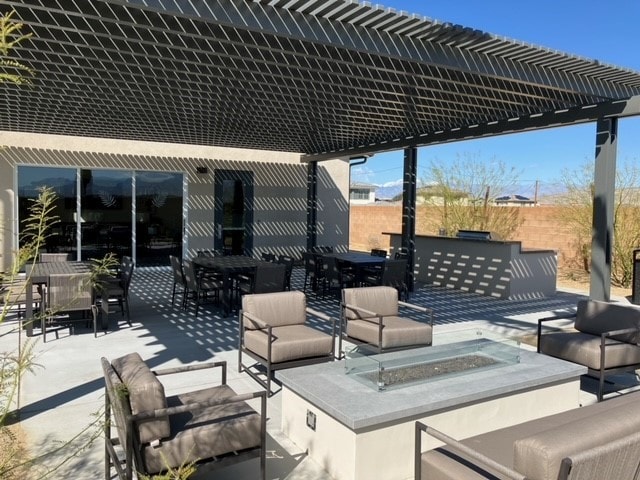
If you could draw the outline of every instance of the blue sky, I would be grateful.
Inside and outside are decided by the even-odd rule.
[[[493,34],[576,55],[640,72],[640,0],[613,0],[606,2],[591,0],[537,0],[530,2],[507,0],[380,0],[384,6],[485,31]],[[521,191],[513,192],[532,196],[535,182],[539,181],[542,189],[551,188],[559,182],[563,168],[572,170],[593,159],[595,152],[595,123],[577,126],[522,133],[420,148],[418,152],[419,177],[427,180],[427,167],[433,160],[445,164],[459,156],[473,155],[482,159],[502,161],[520,171]],[[399,182],[402,177],[402,151],[375,154],[364,166],[352,168],[352,181],[370,183],[384,186]],[[619,162],[631,161],[640,162],[640,116],[619,121],[618,156]]]

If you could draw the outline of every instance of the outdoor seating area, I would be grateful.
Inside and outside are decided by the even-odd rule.
[[[193,313],[183,310],[179,304],[171,305],[174,278],[171,268],[137,269],[131,285],[131,325],[122,324],[93,340],[91,351],[78,347],[88,340],[79,324],[76,334],[61,341],[48,342],[49,348],[38,352],[47,365],[47,386],[34,388],[39,376],[25,379],[22,407],[25,427],[38,431],[45,417],[53,430],[64,419],[66,409],[74,409],[73,421],[66,431],[82,424],[79,408],[87,411],[85,421],[105,398],[102,393],[105,387],[104,373],[100,369],[102,356],[118,375],[111,380],[130,384],[119,365],[129,359],[145,371],[184,369],[190,372],[154,378],[154,391],[167,392],[167,404],[132,408],[125,425],[133,426],[141,411],[183,408],[169,399],[176,393],[184,405],[202,402],[188,392],[218,387],[225,377],[199,369],[202,364],[226,362],[226,386],[261,417],[260,399],[250,397],[259,391],[266,397],[266,452],[266,478],[302,478],[312,472],[312,478],[328,480],[335,477],[311,450],[304,448],[290,431],[292,426],[284,422],[283,409],[296,417],[295,403],[282,404],[292,393],[273,388],[273,382],[279,385],[309,369],[325,365],[344,382],[351,382],[341,371],[339,353],[357,344],[334,338],[340,334],[337,324],[342,317],[343,306],[336,298],[303,291],[305,268],[299,265],[292,271],[292,291],[244,295],[239,315],[227,316],[216,302],[203,303],[196,323]],[[479,325],[501,336],[521,339],[529,355],[535,355],[535,341],[539,318],[572,313],[584,297],[578,294],[560,292],[554,298],[523,301],[509,301],[419,284],[411,299],[418,306],[431,305],[406,313],[411,321],[430,330],[434,338],[463,327]],[[109,457],[127,458],[140,472],[148,459],[134,457],[153,453],[155,448],[129,442],[129,453],[121,446],[131,431],[111,430],[107,438],[121,437]],[[220,467],[215,478],[259,478],[260,460],[243,461],[227,466],[219,462],[225,457],[216,455],[216,462],[208,466]],[[567,407],[597,403],[598,383],[584,376],[567,398]],[[60,349],[73,351],[86,373],[62,381],[65,361],[58,353]],[[104,468],[103,450],[97,445],[83,461],[83,472],[95,471],[95,479]],[[397,291],[391,287],[361,287],[345,294],[376,292],[392,296],[397,303]],[[407,430],[412,424],[401,428],[407,452],[414,452],[414,434]],[[604,406],[611,396],[631,397],[606,381]],[[356,382],[352,388],[362,389],[383,399],[387,392],[376,392]],[[106,390],[109,408],[123,397],[113,398]],[[319,425],[324,425],[324,417],[313,407]],[[257,373],[261,383],[248,373],[249,366]],[[163,448],[171,449],[171,442],[162,439]],[[278,343],[281,339],[291,337],[291,344]],[[203,471],[192,478],[208,478]],[[401,388],[392,390],[395,395],[403,395]],[[139,358],[128,357],[133,352],[138,352]],[[455,385],[459,382],[452,378],[447,384]],[[173,430],[162,437],[173,438]],[[320,375],[314,383],[324,384]],[[245,364],[248,357],[255,365]],[[548,416],[544,407],[539,414]],[[304,431],[314,432],[303,424]],[[67,466],[72,473],[74,463]]]
[[[0,245],[6,318],[0,324],[3,370],[15,382],[0,390],[4,403],[0,434],[25,441],[34,477],[119,480],[167,478],[293,480],[433,480],[453,478],[634,478],[640,476],[637,399],[640,388],[640,310],[626,298],[611,299],[612,283],[628,287],[625,253],[636,234],[620,234],[620,224],[637,225],[638,199],[622,193],[616,154],[634,142],[621,123],[640,115],[640,72],[610,64],[615,58],[561,52],[562,45],[541,46],[480,30],[480,17],[499,18],[489,9],[478,9],[478,26],[463,26],[454,18],[432,19],[429,7],[415,2],[418,12],[353,0],[192,2],[8,0],[7,12],[0,12],[0,90],[11,108],[0,120],[0,195],[7,228]],[[531,188],[498,158],[478,161],[513,179],[462,162],[465,155],[434,156],[429,168],[420,154],[428,148],[513,134],[548,133],[562,127],[583,128],[590,134],[556,136],[511,147],[510,158],[543,173],[573,165],[585,141],[594,157],[582,170],[587,185],[535,188],[534,200],[512,205],[498,200],[528,198],[506,188]],[[536,207],[555,201],[572,219],[557,219],[571,235],[558,246],[559,229],[520,219],[515,205]],[[570,264],[589,274],[588,292],[558,290],[558,270]],[[627,40],[617,40],[598,17],[584,21],[572,15],[565,27],[598,24],[617,52],[627,53]],[[351,216],[357,204],[395,209]],[[448,8],[452,17],[472,11]],[[361,184],[362,171],[376,184]]]

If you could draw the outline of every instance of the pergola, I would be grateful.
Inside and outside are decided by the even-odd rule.
[[[33,39],[20,46],[19,60],[38,71],[35,85],[28,92],[0,83],[0,92],[10,115],[0,115],[0,130],[220,146],[298,152],[309,165],[308,236],[315,241],[315,187],[317,162],[332,158],[351,158],[386,150],[405,149],[403,243],[410,248],[414,237],[417,146],[585,122],[597,122],[593,258],[591,296],[608,300],[609,290],[617,120],[624,116],[640,114],[640,73],[502,38],[487,33],[357,1],[332,0],[4,0],[34,33]]]

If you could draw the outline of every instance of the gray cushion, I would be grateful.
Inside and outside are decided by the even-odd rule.
[[[394,287],[378,286],[374,287],[352,288],[343,289],[343,303],[366,309],[379,315],[386,316],[398,316],[398,292]],[[369,318],[369,316],[347,308],[344,313],[347,319]]]
[[[382,343],[381,348],[391,348],[415,345],[430,345],[432,342],[432,328],[430,325],[397,316],[388,316],[383,318]],[[349,320],[347,323],[347,335],[373,345],[379,346],[379,326],[378,321],[366,320]]]
[[[273,328],[272,333],[275,339],[272,343],[271,363],[276,363],[298,359],[329,355],[332,351],[333,343],[333,337],[308,326],[302,325],[289,325]],[[244,343],[246,348],[267,360],[268,336],[265,330],[247,330],[244,335]]]
[[[259,446],[261,442],[261,428],[260,415],[245,402],[235,402],[223,405],[171,416],[171,430],[178,433],[162,441],[158,447],[146,446],[143,450],[143,459],[149,473],[155,473],[187,463]],[[231,397],[236,394],[230,387],[223,385],[167,398],[170,407]]]
[[[542,335],[539,341],[540,351],[546,354],[580,364],[596,370],[600,368],[601,337],[579,332],[557,332]],[[609,339],[606,349],[605,368],[610,368],[640,364],[640,347],[634,344]]]
[[[609,419],[608,412],[613,411],[613,418],[619,418],[621,412],[629,418],[631,425],[624,425],[623,430],[640,429],[640,392],[625,395],[594,404],[492,431],[462,440],[462,443],[506,466],[525,473],[514,466],[515,444],[524,439],[533,438],[547,431],[560,432],[572,430],[573,425],[587,425],[597,432]],[[482,470],[473,466],[472,462],[464,461],[464,455],[458,456],[447,446],[424,452],[421,457],[422,469],[422,480],[447,480],[488,478],[481,475]],[[597,438],[597,435],[589,434],[590,437]],[[619,435],[625,435],[624,430]],[[569,444],[574,442],[569,440]]]
[[[114,369],[126,387],[128,392],[131,410],[134,415],[141,412],[167,408],[167,402],[164,387],[142,359],[138,353],[132,353],[125,356],[115,359],[111,363]],[[146,443],[170,436],[170,425],[169,420],[167,416],[138,422],[140,442]]]
[[[631,328],[640,328],[640,308],[626,304],[621,304],[589,300],[582,300],[578,302],[575,324],[575,328],[581,332],[599,336],[606,331],[617,330]],[[640,342],[639,334],[635,333],[616,337],[620,340],[637,344]]]
[[[304,324],[306,319],[306,297],[304,293],[299,291],[292,291],[288,292],[282,292],[258,294],[246,295],[242,296],[242,310],[255,316],[265,323],[272,326],[278,326],[300,324]],[[244,325],[246,329],[259,328],[249,320],[245,320]]]
[[[639,431],[640,427],[640,402],[636,402],[608,409],[601,414],[590,419],[581,419],[549,429],[516,441],[514,445],[514,469],[534,480],[553,480],[557,478],[561,462],[563,458],[601,445],[605,445],[615,440]]]

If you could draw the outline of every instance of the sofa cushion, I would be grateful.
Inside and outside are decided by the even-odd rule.
[[[378,286],[374,287],[354,288],[343,289],[343,300],[344,304],[362,308],[383,316],[398,316],[398,292],[394,287]],[[344,310],[347,319],[370,318],[369,316],[348,308]]]
[[[235,402],[184,413],[171,416],[171,430],[178,433],[164,440],[157,446],[146,446],[143,450],[143,459],[149,473],[155,473],[165,470],[169,467],[175,468],[181,465],[229,453],[259,446],[261,442],[261,426],[260,415],[245,402]],[[169,397],[167,401],[169,407],[227,398],[236,395],[230,387],[223,385]]]
[[[288,325],[271,329],[275,339],[272,343],[271,362],[276,363],[298,359],[329,355],[332,351],[333,343],[333,337],[308,326],[302,325]],[[247,349],[267,360],[268,351],[268,336],[265,330],[247,330],[244,335],[244,344]]]
[[[582,300],[578,302],[575,324],[575,328],[581,332],[599,336],[603,333],[608,331],[632,328],[640,329],[640,308],[627,304],[620,304],[591,300]],[[617,336],[619,340],[636,344],[640,343],[640,334],[636,333]]]
[[[577,420],[554,427],[515,441],[514,446],[514,469],[533,480],[553,480],[557,478],[562,459],[566,457],[589,449],[608,444],[613,441],[640,431],[640,402],[633,402],[603,410],[599,415]]]
[[[304,293],[299,291],[292,291],[288,292],[282,292],[258,294],[244,295],[242,299],[242,307],[243,311],[253,315],[265,323],[274,327],[286,325],[304,324],[306,319],[306,297]],[[248,329],[260,328],[249,320],[244,320],[244,327]]]
[[[548,416],[474,436],[460,441],[465,445],[509,468],[514,468],[514,446],[517,441],[530,437],[551,429],[564,429],[564,425],[579,422],[591,423],[595,419],[605,418],[608,410],[625,409],[630,406],[631,410],[630,415],[634,415],[633,410],[637,409],[640,402],[640,392],[624,395],[591,405]],[[472,461],[465,460],[464,455],[458,455],[447,446],[421,453],[422,473],[422,480],[460,480],[490,478],[483,469],[474,466]]]
[[[164,387],[142,359],[138,353],[132,353],[125,356],[112,360],[111,364],[127,389],[131,410],[134,415],[141,412],[167,408],[167,402]],[[170,428],[169,417],[162,417],[139,421],[138,426],[140,442],[144,444],[170,436]]]
[[[580,364],[596,370],[600,369],[601,336],[577,332],[556,332],[542,335],[539,341],[540,351],[545,354]],[[611,368],[629,365],[640,364],[640,347],[634,344],[609,339],[606,349],[605,368]]]
[[[383,318],[382,342],[381,349],[400,347],[414,345],[428,345],[432,343],[432,328],[430,325],[397,316],[388,316]],[[347,335],[365,342],[369,344],[379,346],[379,336],[378,319],[374,320],[349,320],[347,323]]]

